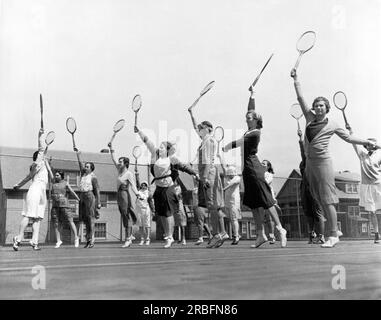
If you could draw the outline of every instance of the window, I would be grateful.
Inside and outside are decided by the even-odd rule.
[[[108,196],[108,202],[116,202],[117,200],[117,193],[109,193]]]
[[[345,184],[345,192],[348,193],[353,194],[357,194],[358,192],[358,184],[352,183],[350,184]]]
[[[78,186],[79,176],[79,171],[66,171],[65,174],[66,179],[70,186]]]
[[[243,235],[247,235],[248,230],[247,229],[247,223],[248,222],[244,221],[242,222],[241,223],[241,234]]]
[[[24,231],[24,241],[27,241],[32,240],[33,231],[32,226],[32,222],[29,222],[27,226]]]
[[[358,206],[348,206],[348,214],[351,216],[357,216],[355,215],[359,216],[360,214],[360,207]]]
[[[367,233],[368,232],[368,228],[367,223],[362,223],[362,233]]]
[[[103,193],[101,193],[100,196],[101,207],[105,207],[106,209],[107,205],[107,194]]]
[[[106,236],[107,232],[106,223],[95,223],[95,238],[98,239],[104,239],[108,238]]]

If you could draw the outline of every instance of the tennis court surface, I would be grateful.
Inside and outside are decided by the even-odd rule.
[[[155,300],[192,299],[223,299],[227,300],[266,299],[381,299],[381,244],[374,244],[372,240],[360,241],[344,241],[340,242],[336,248],[326,249],[300,241],[289,241],[287,248],[280,248],[279,242],[274,245],[266,244],[258,249],[250,249],[251,241],[241,241],[238,246],[231,246],[229,241],[217,249],[208,249],[203,246],[199,247],[190,242],[185,246],[174,244],[171,249],[164,249],[162,242],[156,242],[147,247],[141,247],[136,244],[124,250],[119,243],[105,244],[98,244],[92,249],[75,248],[71,246],[63,246],[59,249],[49,246],[42,246],[42,250],[34,252],[28,245],[22,245],[17,253],[10,247],[0,247],[0,299],[151,299]],[[41,286],[39,290],[34,289],[37,283]]]

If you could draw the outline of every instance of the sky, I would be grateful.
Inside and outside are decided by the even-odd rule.
[[[381,140],[381,63],[381,0],[375,0],[239,0],[54,0],[0,0],[0,146],[35,148],[40,123],[39,94],[43,94],[45,131],[56,131],[56,139],[50,149],[72,150],[71,138],[65,127],[67,117],[74,116],[78,127],[75,137],[78,146],[82,151],[97,152],[106,147],[111,136],[114,123],[121,118],[126,119],[126,126],[116,136],[114,143],[117,155],[132,156],[132,147],[142,143],[133,132],[134,114],[131,108],[131,100],[137,93],[142,96],[143,105],[138,115],[138,125],[156,144],[167,139],[177,141],[178,157],[187,163],[194,158],[199,141],[193,130],[187,109],[198,96],[203,87],[213,79],[215,85],[199,102],[194,111],[197,121],[207,120],[226,129],[223,144],[240,137],[246,129],[245,116],[249,95],[248,88],[270,55],[275,54],[255,87],[257,110],[263,115],[263,127],[258,157],[273,162],[276,176],[287,177],[300,161],[296,121],[289,114],[290,106],[297,101],[290,72],[297,59],[296,41],[303,32],[313,29],[317,35],[316,45],[303,56],[298,69],[298,74],[306,100],[311,103],[316,96],[326,96],[331,102],[335,91],[344,91],[348,97],[347,118],[357,136],[361,138],[375,137]],[[351,146],[336,136],[331,139],[330,146],[335,170],[359,172],[359,162]],[[333,105],[328,117],[344,126],[342,114]],[[240,164],[239,151],[225,154],[227,162]],[[148,154],[146,150],[140,162],[148,162]]]

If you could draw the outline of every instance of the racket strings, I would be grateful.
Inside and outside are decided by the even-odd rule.
[[[343,110],[345,109],[347,104],[347,100],[346,96],[343,92],[339,91],[340,92],[336,92],[333,98],[334,104],[339,110]]]
[[[208,83],[206,87],[202,90],[200,94],[201,96],[205,94],[214,86],[215,82],[216,81],[210,81],[212,82]]]
[[[76,130],[77,129],[75,120],[72,118],[68,118],[66,124],[67,130],[71,133],[73,134]]]
[[[293,104],[290,109],[290,112],[291,116],[297,120],[299,120],[303,115],[302,109],[301,108],[299,104]]]
[[[141,148],[139,146],[135,146],[133,149],[133,155],[135,159],[139,158],[141,155]]]
[[[114,126],[113,131],[116,132],[120,131],[124,126],[125,124],[125,120],[123,119],[119,120]]]
[[[55,133],[54,131],[50,131],[47,135],[45,141],[46,144],[50,145],[55,139]]]
[[[309,50],[314,46],[316,39],[316,33],[312,31],[307,31],[301,36],[297,42],[297,50],[303,53],[308,51]]]
[[[224,136],[224,129],[221,127],[217,127],[214,132],[214,138],[218,141],[216,142],[221,142],[223,140]]]
[[[142,105],[142,100],[140,95],[136,95],[133,99],[132,103],[132,107],[133,111],[138,112]]]

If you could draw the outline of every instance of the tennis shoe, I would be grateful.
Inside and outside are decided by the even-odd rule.
[[[13,247],[14,251],[18,251],[20,243],[20,241],[18,241],[16,235],[13,239]]]
[[[328,237],[328,239],[325,243],[320,246],[323,248],[333,248],[339,241],[339,237]]]
[[[63,242],[60,240],[59,242],[58,240],[54,248],[59,248],[62,244]]]
[[[252,248],[258,248],[265,243],[269,241],[268,240],[266,236],[262,234],[260,235],[258,235],[254,245],[251,245]]]

